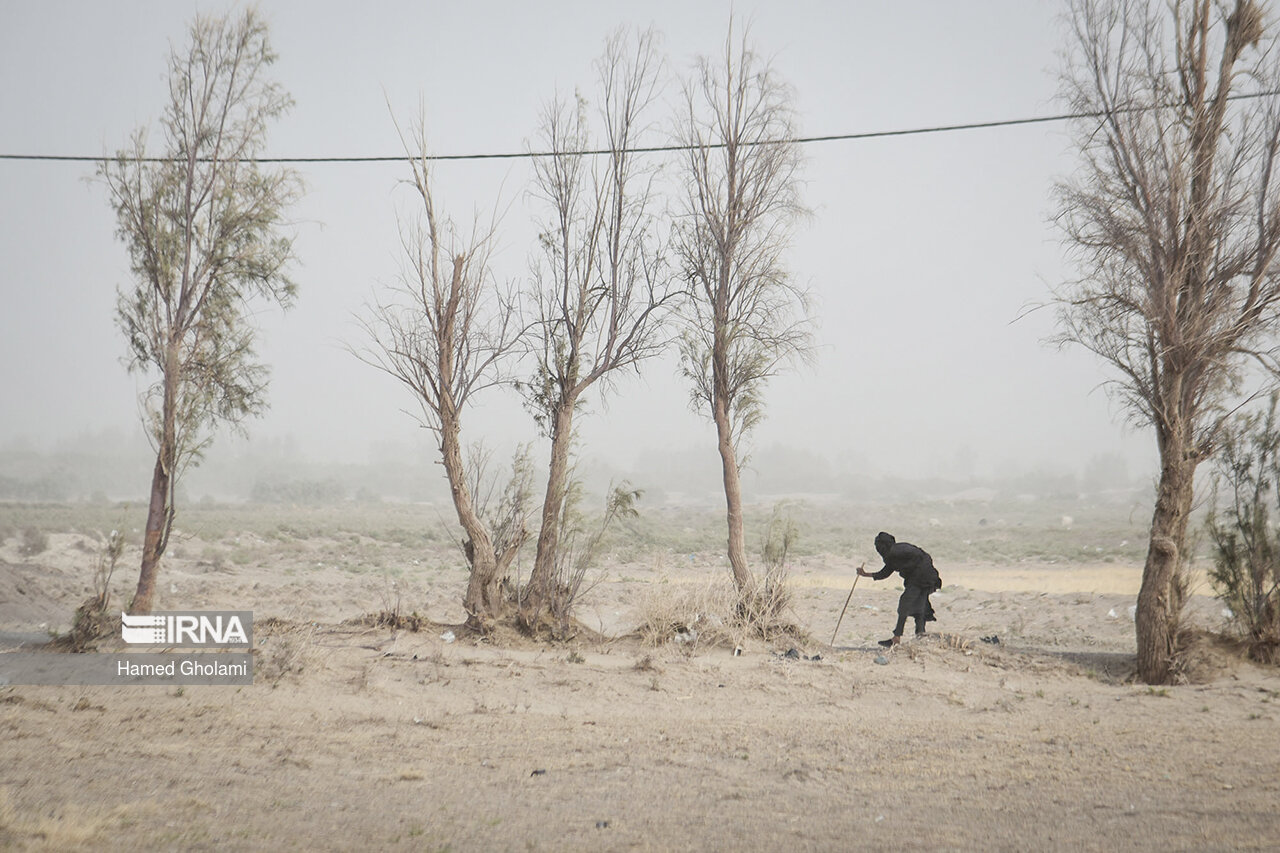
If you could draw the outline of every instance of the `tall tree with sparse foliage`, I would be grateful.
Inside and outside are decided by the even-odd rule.
[[[480,393],[507,380],[519,334],[516,304],[495,282],[490,263],[497,223],[473,226],[469,235],[461,232],[455,221],[436,208],[435,181],[427,151],[425,110],[420,112],[412,137],[401,135],[412,176],[410,183],[421,205],[418,215],[401,219],[404,263],[399,285],[388,290],[361,322],[372,346],[355,355],[392,376],[412,392],[421,411],[420,423],[436,436],[454,507],[465,537],[461,545],[472,570],[463,603],[472,626],[486,629],[501,617],[504,607],[503,587],[510,565],[525,540],[525,498],[522,494],[505,503],[496,524],[486,521],[482,498],[484,455],[476,452],[467,460],[462,441],[464,415]],[[528,462],[519,456],[511,488],[524,492],[520,467]]]
[[[675,252],[689,291],[681,350],[683,373],[692,385],[692,406],[710,417],[715,426],[726,501],[729,561],[738,592],[744,599],[755,594],[756,583],[747,562],[740,472],[746,437],[764,416],[767,380],[808,352],[812,338],[807,293],[786,267],[783,259],[796,223],[808,213],[800,197],[800,150],[796,138],[793,92],[777,75],[769,63],[748,46],[746,34],[735,44],[732,24],[720,58],[701,58],[684,89],[684,109],[678,121],[677,142],[685,148],[683,169],[686,191],[676,225]]]
[[[535,264],[531,299],[534,315],[530,337],[538,372],[524,387],[527,404],[551,443],[547,485],[542,507],[535,563],[524,593],[521,618],[528,629],[536,630],[556,590],[556,566],[569,483],[575,418],[590,388],[602,394],[617,377],[660,352],[669,339],[663,324],[679,292],[667,272],[657,229],[656,162],[633,150],[640,144],[658,91],[660,64],[656,33],[649,31],[630,37],[620,32],[610,38],[598,63],[602,154],[593,157],[590,112],[584,99],[556,99],[544,109],[540,142],[551,154],[534,159],[534,194],[546,211],[540,223],[541,252]]]
[[[1182,587],[1175,579],[1188,558],[1188,529],[1198,465],[1211,456],[1227,415],[1249,391],[1247,380],[1280,378],[1276,336],[1280,331],[1280,186],[1275,177],[1280,144],[1280,65],[1275,24],[1256,2],[1073,0],[1070,16],[1074,37],[1063,74],[1064,99],[1073,112],[1088,116],[1073,123],[1081,164],[1072,179],[1058,186],[1058,218],[1081,275],[1056,291],[1062,342],[1078,344],[1098,355],[1114,371],[1110,386],[1133,419],[1155,431],[1160,467],[1148,549],[1136,611],[1138,677],[1149,683],[1165,683],[1173,676]]]
[[[98,174],[108,187],[121,241],[128,247],[134,282],[118,293],[117,322],[129,342],[129,368],[152,381],[141,395],[141,411],[156,452],[139,579],[129,610],[144,613],[152,608],[157,575],[175,517],[174,492],[182,471],[202,455],[219,423],[236,427],[264,410],[267,371],[254,355],[255,332],[248,311],[257,300],[289,307],[296,291],[285,271],[294,254],[283,214],[301,193],[300,182],[292,170],[266,167],[256,161],[264,149],[268,126],[293,105],[290,96],[266,74],[276,57],[270,46],[266,24],[254,11],[231,17],[196,16],[185,52],[172,51],[169,62],[169,100],[160,123],[162,149],[150,150],[146,128],[136,131],[128,148],[101,163]]]

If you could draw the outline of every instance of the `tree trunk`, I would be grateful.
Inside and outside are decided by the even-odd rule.
[[[466,539],[464,546],[470,565],[470,577],[463,603],[471,624],[481,627],[499,617],[502,611],[501,584],[494,547],[490,534],[476,511],[466,480],[466,474],[461,452],[460,425],[455,413],[441,412],[440,448],[455,510]]]
[[[1160,384],[1157,428],[1161,467],[1148,551],[1135,615],[1138,677],[1148,684],[1164,684],[1170,681],[1177,621],[1183,602],[1173,594],[1173,580],[1184,557],[1190,513],[1194,495],[1194,475],[1199,460],[1191,439],[1195,398],[1187,365],[1206,358],[1203,352],[1189,358],[1187,352],[1204,317],[1214,246],[1220,236],[1211,232],[1214,187],[1218,174],[1213,165],[1224,130],[1223,121],[1235,61],[1240,47],[1237,24],[1227,23],[1228,44],[1220,64],[1217,85],[1210,101],[1208,53],[1209,3],[1199,5],[1187,43],[1189,58],[1182,72],[1191,80],[1190,185],[1183,240],[1178,259],[1177,290],[1167,294],[1165,327],[1159,336],[1162,346]]]
[[[170,345],[166,361],[162,407],[161,434],[158,438],[157,457],[153,474],[149,507],[144,534],[143,552],[138,583],[128,611],[134,614],[150,613],[152,607],[161,558],[165,551],[174,516],[172,499],[177,453],[177,423],[176,419],[177,389],[179,365],[176,346]]]
[[[572,436],[573,401],[562,402],[555,412],[551,439],[551,454],[534,566],[529,579],[522,609],[522,619],[527,627],[534,628],[551,592],[555,578],[555,563],[559,540],[561,513],[566,491],[569,466],[569,454]]]
[[[748,594],[753,589],[753,580],[747,563],[739,470],[732,438],[732,429],[726,400],[719,396],[715,401],[713,416],[717,431],[719,453],[721,458],[728,528],[728,555],[735,584],[740,595]]]
[[[1195,461],[1184,441],[1170,440],[1162,443],[1162,463],[1151,530],[1150,542],[1135,614],[1138,677],[1147,684],[1165,684],[1170,680],[1177,618],[1182,604],[1172,593],[1173,580],[1183,556],[1194,491]]]
[[[128,607],[130,614],[145,614],[151,611],[160,561],[165,549],[167,530],[171,514],[169,499],[171,488],[171,471],[166,470],[163,450],[157,454],[153,476],[148,514],[145,527],[143,551],[139,577],[134,597]]]

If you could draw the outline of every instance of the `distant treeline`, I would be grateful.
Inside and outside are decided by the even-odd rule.
[[[249,496],[250,502],[261,503],[308,505],[325,505],[343,502],[347,499],[348,489],[336,479],[325,480],[291,480],[283,482],[259,482],[254,485]]]
[[[372,449],[366,462],[314,462],[303,457],[292,440],[258,439],[214,447],[204,465],[189,472],[179,489],[183,500],[247,501],[278,504],[329,505],[352,501],[436,502],[448,500],[447,483],[428,446],[381,445]],[[785,495],[819,494],[853,500],[908,500],[949,495],[976,487],[994,488],[1005,494],[1065,497],[1150,486],[1150,472],[1131,474],[1118,456],[1099,454],[1079,473],[1013,469],[997,476],[981,476],[954,469],[925,477],[871,471],[864,459],[831,460],[813,449],[773,446],[758,449],[747,462],[742,483],[747,500],[772,500]],[[109,500],[143,500],[153,459],[144,438],[109,432],[48,450],[14,447],[0,448],[0,500],[30,502],[105,502]],[[719,500],[717,459],[695,448],[642,451],[627,461],[589,457],[580,461],[576,472],[590,493],[603,494],[611,484],[625,480],[644,491],[641,508],[670,502],[688,505]],[[506,460],[497,452],[490,461],[492,469],[501,470]]]
[[[66,478],[58,476],[43,476],[31,479],[0,475],[0,499],[27,502],[66,502],[70,497],[70,492],[66,485]]]

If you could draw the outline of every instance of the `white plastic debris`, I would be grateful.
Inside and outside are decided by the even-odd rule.
[[[447,630],[441,634],[441,639],[445,644],[452,643],[456,640],[456,636],[453,631]]]
[[[1136,616],[1136,605],[1130,605],[1127,610],[1127,614],[1130,621],[1134,621]]]
[[[1232,619],[1235,615],[1231,608],[1225,606],[1222,610],[1222,616],[1227,619]]]
[[[1107,614],[1108,618],[1114,619],[1119,617],[1117,611],[1112,607]]]

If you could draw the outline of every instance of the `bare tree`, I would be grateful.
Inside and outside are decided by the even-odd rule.
[[[466,537],[462,545],[472,571],[463,604],[473,625],[484,628],[503,614],[502,582],[527,533],[518,512],[506,514],[508,524],[496,533],[484,517],[483,476],[487,455],[478,450],[468,465],[461,442],[463,414],[478,393],[503,381],[507,361],[519,339],[516,308],[495,282],[490,265],[496,222],[462,237],[453,220],[436,212],[423,112],[419,114],[412,140],[400,134],[412,172],[411,183],[422,206],[417,216],[400,224],[404,262],[398,285],[386,300],[371,306],[370,316],[360,321],[373,346],[354,354],[398,380],[413,393],[420,407],[420,423],[435,434],[457,517]]]
[[[1061,341],[1079,344],[1101,357],[1115,373],[1110,386],[1135,422],[1154,428],[1160,460],[1160,474],[1136,616],[1138,676],[1148,683],[1168,682],[1175,653],[1176,622],[1181,606],[1177,570],[1186,560],[1187,532],[1197,466],[1211,455],[1227,412],[1243,395],[1249,375],[1280,376],[1274,337],[1280,329],[1280,192],[1273,177],[1280,144],[1280,56],[1257,3],[1241,0],[1231,8],[1204,0],[1183,0],[1166,5],[1122,0],[1074,0],[1070,14],[1075,38],[1063,74],[1063,93],[1072,110],[1098,117],[1075,121],[1081,164],[1073,179],[1058,186],[1059,220],[1082,276],[1057,290]]]
[[[547,205],[547,217],[541,224],[541,257],[534,271],[536,377],[524,386],[527,404],[552,444],[535,561],[521,609],[525,626],[535,630],[554,589],[556,555],[567,490],[574,417],[587,390],[598,384],[603,393],[619,371],[638,370],[641,362],[660,352],[666,342],[661,324],[678,292],[666,277],[654,223],[656,166],[632,150],[645,129],[645,117],[656,98],[660,65],[656,34],[651,30],[630,38],[620,32],[609,39],[598,67],[604,155],[592,157],[587,103],[580,97],[570,103],[558,98],[545,107],[540,133],[543,146],[554,154],[535,159],[534,193]]]
[[[727,511],[728,555],[737,589],[744,599],[756,590],[746,554],[740,474],[744,439],[764,416],[764,390],[769,378],[808,352],[812,337],[807,294],[782,263],[795,223],[807,214],[799,195],[800,153],[795,131],[791,89],[778,78],[769,63],[748,47],[745,33],[736,45],[731,24],[722,58],[700,58],[693,78],[685,84],[685,111],[678,124],[678,142],[688,148],[684,166],[687,193],[676,228],[676,253],[691,294],[681,343],[682,371],[692,385],[692,405],[710,417],[716,428]]]
[[[118,223],[117,235],[127,246],[136,283],[118,296],[117,322],[130,343],[130,370],[156,377],[140,401],[156,454],[139,581],[129,610],[142,613],[151,610],[156,579],[175,516],[174,489],[184,468],[201,456],[219,422],[235,427],[265,409],[266,368],[254,360],[254,331],[247,314],[249,302],[257,298],[289,307],[296,290],[284,271],[292,256],[292,239],[281,234],[283,210],[300,195],[300,182],[292,170],[263,168],[256,160],[264,148],[268,124],[291,108],[291,97],[265,75],[274,60],[265,23],[251,10],[235,18],[196,16],[186,54],[172,53],[169,62],[169,102],[161,121],[165,150],[157,159],[148,159],[145,129],[135,132],[130,148],[101,163],[97,172],[108,187]]]

